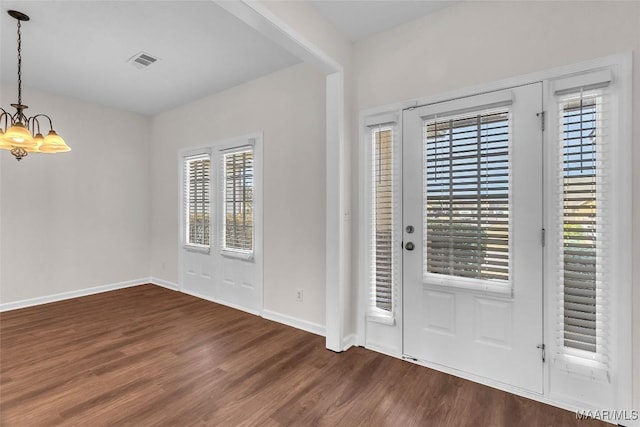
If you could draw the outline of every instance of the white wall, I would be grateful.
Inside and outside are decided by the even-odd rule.
[[[325,297],[325,89],[324,75],[304,63],[274,73],[154,117],[152,126],[151,207],[151,276],[178,283],[179,211],[178,150],[263,130],[264,166],[264,309],[321,325],[325,323],[324,309]],[[304,290],[304,302],[295,302],[295,291],[298,287]]]
[[[640,111],[640,2],[539,2],[484,2],[463,2],[381,34],[356,42],[354,49],[354,71],[356,78],[356,110],[443,93],[458,89],[619,53],[634,51],[633,117],[637,118]],[[640,261],[640,184],[640,121],[633,122],[633,183],[634,187],[633,214],[633,254],[635,261],[633,275],[634,309],[634,358],[635,406],[640,409]],[[353,194],[357,194],[358,184],[354,181]]]
[[[72,152],[52,155],[30,154],[18,163],[6,149],[0,152],[1,225],[0,240],[1,251],[0,302],[4,304],[122,282],[149,276],[149,166],[148,147],[150,136],[150,120],[146,116],[111,109],[56,95],[24,88],[23,99],[30,107],[27,113],[50,113],[55,128],[72,148]],[[16,85],[2,83],[0,100],[3,107],[15,101]]]
[[[352,268],[352,242],[351,171],[351,142],[354,118],[353,99],[354,77],[352,67],[353,43],[339,31],[308,2],[287,0],[252,2],[250,6],[264,9],[263,16],[280,27],[276,32],[265,31],[263,26],[251,24],[253,20],[245,21],[305,61],[328,73],[326,89],[327,126],[326,153],[333,164],[327,169],[326,264],[326,347],[336,351],[350,347],[355,339],[355,318],[352,314],[352,308],[357,302],[353,295]]]

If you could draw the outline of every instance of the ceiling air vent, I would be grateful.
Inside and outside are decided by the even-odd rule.
[[[154,63],[160,59],[149,54],[144,52],[139,52],[128,60],[127,62],[137,68],[140,69],[146,68]]]

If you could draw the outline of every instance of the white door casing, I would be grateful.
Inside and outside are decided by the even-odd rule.
[[[413,100],[366,109],[360,113],[361,144],[360,155],[360,278],[360,311],[358,315],[358,331],[361,343],[370,349],[398,357],[414,360],[419,364],[522,396],[573,411],[586,409],[595,411],[613,407],[622,412],[609,416],[608,420],[627,424],[631,415],[633,374],[632,337],[632,235],[628,232],[632,223],[631,195],[632,145],[632,56],[630,52],[551,69]],[[544,342],[546,346],[543,393],[515,386],[510,382],[453,368],[450,363],[437,363],[421,357],[418,361],[405,351],[404,308],[411,308],[404,300],[412,297],[402,288],[413,284],[400,278],[394,282],[397,287],[395,315],[391,323],[382,323],[368,315],[371,305],[371,283],[368,275],[375,261],[367,253],[371,240],[368,220],[371,210],[369,195],[372,190],[371,171],[368,166],[372,162],[370,124],[381,117],[426,105],[435,105],[504,89],[522,87],[537,82],[543,82],[544,139],[544,198],[539,202],[544,211],[544,226],[546,230],[546,243],[544,247]],[[599,308],[610,324],[606,328],[608,345],[606,355],[609,359],[604,373],[591,362],[565,354],[561,339],[563,327],[561,285],[558,275],[563,235],[559,211],[563,201],[557,193],[562,186],[556,164],[563,161],[558,158],[563,142],[563,130],[558,123],[557,81],[566,87],[569,79],[573,88],[606,88],[611,114],[607,123],[611,143],[602,146],[609,165],[605,172],[611,188],[604,193],[611,213],[605,219],[608,229],[606,271],[612,276],[606,281],[609,307]],[[593,84],[594,78],[608,73],[610,81]],[[393,229],[407,241],[399,219]],[[401,173],[403,165],[401,161],[396,165],[398,186],[403,177]],[[397,133],[412,132],[401,124],[397,128]],[[421,279],[417,270],[412,280],[414,284]],[[464,290],[470,294],[481,295],[480,291]],[[400,151],[404,138],[400,137],[397,145]],[[402,216],[402,206],[399,201],[398,218]],[[426,285],[437,290],[443,286]]]
[[[543,371],[542,350],[536,347],[543,344],[542,219],[542,136],[541,121],[538,115],[542,110],[542,85],[540,83],[429,105],[405,111],[403,115],[403,302],[403,352],[406,356],[537,393],[543,393]],[[498,107],[508,109],[509,136],[509,255],[508,280],[478,280],[428,272],[424,266],[428,236],[424,232],[425,188],[424,167],[425,121],[430,120],[445,120],[452,117],[470,117]],[[414,228],[413,234],[406,231],[409,225]],[[408,242],[413,243],[415,249],[409,251]],[[483,264],[482,270],[491,268]]]

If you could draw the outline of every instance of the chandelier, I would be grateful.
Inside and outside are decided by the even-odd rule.
[[[21,21],[29,21],[29,16],[18,11],[9,10],[8,14],[17,20],[17,49],[18,71],[18,102],[10,105],[17,111],[13,114],[8,113],[4,108],[0,107],[0,148],[7,150],[19,161],[29,153],[57,153],[71,151],[69,147],[53,128],[51,118],[44,114],[39,114],[29,117],[23,113],[28,107],[22,103],[22,81],[21,68],[22,64],[21,49]],[[41,121],[50,126],[46,137],[41,134]]]

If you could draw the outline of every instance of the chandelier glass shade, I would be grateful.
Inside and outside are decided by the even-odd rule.
[[[23,113],[28,107],[22,103],[22,75],[21,70],[22,66],[21,47],[21,22],[30,20],[28,16],[21,12],[9,10],[8,14],[17,20],[18,86],[18,102],[10,105],[16,110],[13,115],[0,106],[0,149],[8,150],[19,161],[29,153],[57,153],[70,151],[71,149],[53,128],[52,121],[48,115],[39,114],[29,117]],[[45,137],[41,132],[41,125],[48,125],[49,131]]]

